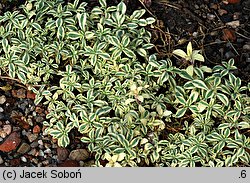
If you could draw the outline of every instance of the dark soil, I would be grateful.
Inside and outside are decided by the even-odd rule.
[[[153,28],[148,27],[152,34],[152,41],[156,46],[152,52],[157,52],[160,58],[169,58],[178,65],[177,59],[172,54],[173,50],[179,48],[186,50],[187,42],[192,41],[193,49],[200,49],[205,57],[205,63],[201,63],[211,67],[233,58],[238,69],[235,73],[241,78],[244,84],[250,83],[250,21],[249,17],[250,13],[250,0],[242,0],[235,4],[231,4],[221,0],[124,0],[128,7],[128,14],[131,14],[135,9],[146,8],[147,12],[145,16],[154,16],[157,20]],[[65,149],[57,147],[56,142],[49,136],[43,132],[44,129],[42,123],[46,117],[46,109],[42,106],[34,106],[32,93],[27,93],[25,87],[14,81],[0,78],[0,97],[4,96],[6,101],[0,105],[2,112],[0,112],[0,132],[4,133],[0,140],[0,146],[4,143],[10,134],[16,133],[20,136],[17,138],[18,146],[11,151],[7,152],[0,151],[0,166],[89,166],[93,163],[94,155],[90,154],[83,160],[79,160],[71,157],[70,153],[77,149],[86,149],[86,146],[79,140],[81,135],[75,132],[70,133],[71,139],[76,139]],[[16,9],[19,4],[7,4],[7,0],[5,4],[0,4],[0,15],[7,11]],[[98,5],[97,0],[89,0],[89,8]],[[110,5],[118,4],[120,0],[110,0]],[[11,124],[11,132],[5,129]],[[19,150],[22,145],[27,148]],[[174,131],[179,129],[168,128]],[[62,156],[66,153],[66,157]],[[18,2],[23,4],[23,1]]]

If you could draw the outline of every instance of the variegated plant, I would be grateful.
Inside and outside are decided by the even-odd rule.
[[[89,151],[95,155],[96,166],[101,166],[99,159],[108,160],[107,166],[229,166],[249,165],[250,158],[249,151],[250,147],[249,136],[245,135],[250,127],[250,100],[248,94],[250,87],[242,86],[240,78],[236,77],[232,72],[235,68],[233,60],[211,68],[204,66],[198,67],[194,64],[195,60],[204,61],[203,56],[197,51],[193,51],[191,43],[188,44],[187,53],[176,49],[174,53],[190,61],[191,65],[184,69],[175,67],[170,59],[158,60],[156,54],[149,55],[148,50],[155,46],[150,43],[151,34],[145,27],[155,22],[154,18],[144,16],[146,11],[142,9],[134,11],[130,16],[126,14],[126,4],[121,1],[117,6],[107,6],[106,0],[99,0],[99,5],[90,10],[86,3],[78,0],[67,4],[62,0],[29,0],[22,7],[22,11],[6,12],[0,19],[0,74],[13,78],[24,84],[36,94],[35,104],[42,103],[47,106],[47,120],[42,123],[47,127],[45,132],[57,139],[60,146],[66,147],[73,139],[68,138],[72,129],[77,129],[82,135],[81,141],[87,144]]]

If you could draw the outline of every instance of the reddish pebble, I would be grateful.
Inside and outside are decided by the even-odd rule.
[[[236,4],[240,2],[240,0],[227,0],[228,3],[232,4]]]
[[[40,114],[44,112],[44,109],[38,106],[35,108],[36,113]]]
[[[69,154],[69,152],[66,148],[62,148],[61,147],[57,148],[57,154],[58,158],[57,156],[58,160],[62,161],[66,160]]]
[[[10,134],[0,146],[0,150],[4,152],[9,152],[16,149],[19,144],[20,144],[21,140],[19,136],[16,132],[14,132]]]
[[[35,100],[35,96],[37,96],[31,91],[27,91],[27,98],[30,99]]]
[[[79,167],[79,165],[78,161],[72,160],[66,160],[66,161],[58,165],[60,167]]]
[[[16,167],[19,166],[21,162],[20,163],[20,158],[14,158],[16,159],[12,159],[10,160],[10,164],[12,167]]]
[[[235,31],[231,29],[223,29],[222,32],[223,30],[223,35],[222,39],[226,41],[228,40],[233,42],[234,41],[236,40]]]
[[[35,125],[37,126],[34,126],[33,131],[34,134],[36,134],[40,133],[41,127],[40,129],[39,125]]]

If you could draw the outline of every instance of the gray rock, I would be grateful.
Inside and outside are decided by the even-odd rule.
[[[87,150],[85,149],[78,149],[71,151],[69,157],[71,160],[82,161],[84,161],[89,158],[89,154]]]
[[[5,111],[4,110],[1,106],[0,108],[0,111],[1,113]]]
[[[37,141],[35,141],[30,144],[31,148],[35,148],[39,146],[37,145],[39,145]]]
[[[27,153],[30,149],[31,148],[29,144],[25,143],[22,143],[18,150],[17,151],[18,153],[23,154]]]

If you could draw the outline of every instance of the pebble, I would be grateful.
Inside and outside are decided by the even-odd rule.
[[[44,153],[50,154],[51,153],[51,149],[48,149],[44,150]]]
[[[35,158],[34,157],[31,161],[36,164],[38,164],[38,160]]]
[[[214,20],[216,16],[212,14],[208,13],[207,15],[207,19],[212,20]]]
[[[3,164],[4,162],[4,161],[0,155],[0,164]]]
[[[250,51],[250,42],[249,44],[245,44],[243,47],[243,50],[248,51]]]
[[[6,102],[6,98],[3,94],[1,97],[0,95],[0,103],[1,105],[5,103]]]
[[[38,139],[38,144],[41,145],[43,145],[43,141],[40,139],[39,141]]]
[[[63,148],[59,147],[58,149],[57,147],[57,156],[58,160],[59,160],[63,161],[66,160],[69,154],[69,151],[65,148]]]
[[[17,148],[18,145],[20,144],[21,140],[19,136],[16,132],[14,132],[10,134],[6,139],[0,146],[0,150],[4,152],[9,152]]]
[[[77,149],[72,151],[71,150],[69,157],[71,160],[82,161],[80,160],[84,161],[89,158],[89,154],[87,150],[85,149]]]
[[[39,145],[37,141],[35,141],[30,144],[31,148],[35,148],[39,146],[37,145]]]
[[[12,90],[12,93],[13,97],[25,99],[23,98],[26,98],[26,90],[22,88],[17,90]]]
[[[27,158],[23,156],[20,158],[22,160],[20,161],[27,162]]]
[[[57,166],[61,167],[78,167],[79,166],[79,162],[74,160],[67,160],[62,163]]]
[[[27,135],[27,131],[26,130],[22,130],[22,135],[25,136]]]
[[[31,147],[30,145],[26,143],[22,143],[18,150],[17,151],[18,153],[23,154],[27,153],[29,151]]]
[[[34,156],[36,155],[37,151],[36,149],[31,149],[28,154]]]
[[[7,135],[7,133],[1,129],[0,132],[0,137],[4,139]]]
[[[79,161],[79,165],[80,167],[84,167],[84,163],[85,165],[84,161]]]
[[[240,26],[240,21],[239,20],[235,20],[236,21],[227,22],[226,25],[233,27],[231,28],[236,28]]]
[[[30,143],[31,142],[32,142],[36,140],[38,136],[37,134],[33,134],[30,132],[29,131],[26,135]]]
[[[45,152],[41,150],[39,150],[39,156],[44,157],[45,153],[44,155]]]
[[[8,135],[11,133],[12,129],[11,125],[4,125],[3,127],[3,131],[6,132],[7,136]]]
[[[219,9],[218,12],[220,16],[221,16],[228,13],[227,11],[223,9]]]
[[[41,163],[45,166],[49,165],[49,160],[46,160]]]
[[[35,121],[38,123],[40,123],[44,121],[45,120],[44,117],[38,116],[36,118],[35,116]]]
[[[35,127],[34,125],[33,132],[35,134],[41,133],[40,132],[41,128],[37,125]]]
[[[4,112],[4,110],[1,106],[0,108],[0,112]]]

